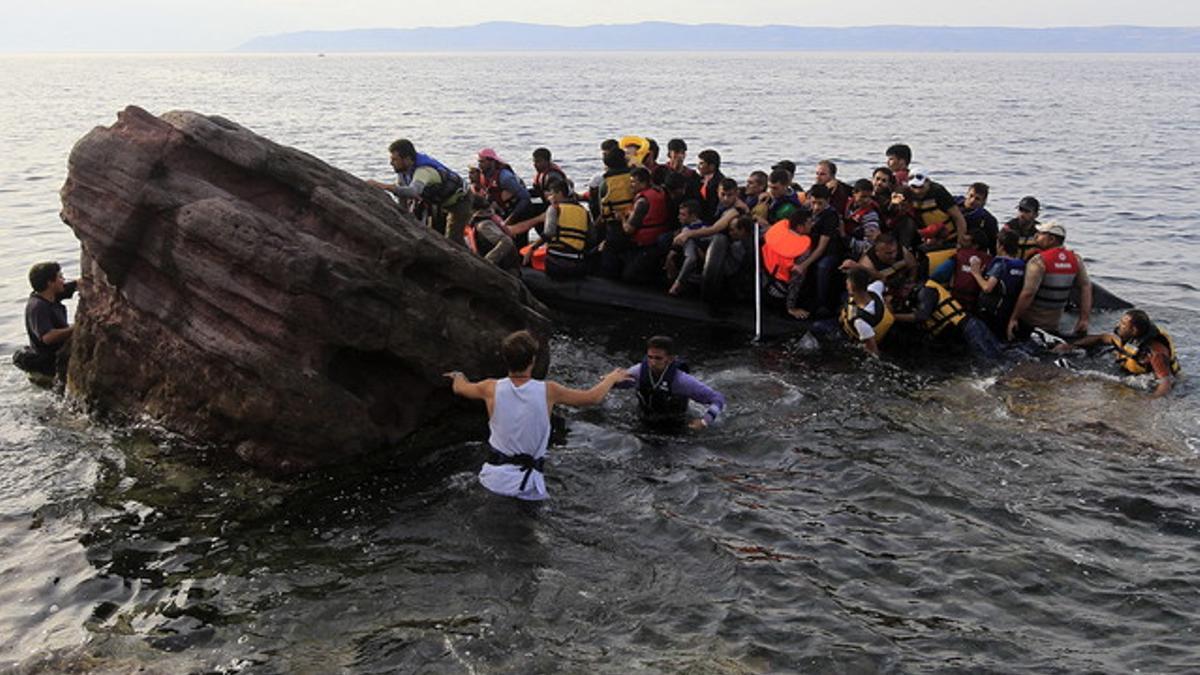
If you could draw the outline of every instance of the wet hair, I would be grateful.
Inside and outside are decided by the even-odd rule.
[[[790,184],[791,176],[786,170],[780,169],[775,169],[770,173],[768,182],[772,184],[782,184],[786,185]]]
[[[695,199],[688,199],[680,204],[680,208],[688,210],[689,214],[693,217],[698,217],[702,215],[703,209],[701,202]]]
[[[656,335],[648,338],[646,345],[647,350],[652,349],[659,349],[663,351],[668,355],[673,355],[675,347],[674,341],[671,337],[663,335]]]
[[[61,267],[59,263],[55,262],[41,262],[32,266],[29,272],[29,281],[33,290],[39,293],[45,290],[61,271]]]
[[[389,152],[404,158],[415,159],[416,155],[416,151],[414,146],[410,140],[406,139],[398,139],[391,143],[388,148]]]
[[[1138,337],[1143,337],[1149,334],[1153,328],[1153,324],[1145,311],[1138,309],[1131,309],[1124,314],[1129,317],[1130,323],[1136,332]]]
[[[831,160],[822,160],[818,162],[818,166],[822,166],[826,167],[829,172],[831,177],[836,177],[837,173],[837,165]]]
[[[808,191],[809,196],[814,199],[830,199],[832,196],[831,190],[825,184],[814,184]]]
[[[688,149],[687,143],[683,139],[677,138],[669,139],[668,146],[668,152],[686,152]]]
[[[862,178],[864,179],[858,179],[853,185],[853,192],[873,192],[874,186],[872,182],[868,179]]]
[[[719,188],[731,192],[737,192],[739,186],[736,180],[731,178],[726,177],[719,183]]]
[[[630,173],[633,179],[648,185],[651,184],[652,180],[649,170],[641,166],[632,169]]]
[[[611,169],[619,168],[628,166],[627,156],[623,150],[618,147],[605,152],[603,161],[606,168]]]
[[[712,149],[707,149],[700,152],[698,158],[713,166],[714,169],[719,169],[721,162],[721,158],[718,152]]]
[[[539,349],[539,343],[529,331],[521,330],[508,335],[501,343],[501,355],[509,371],[514,372],[523,371],[533,363]]]
[[[619,148],[619,142],[615,139],[606,139],[600,144],[600,148],[602,152],[606,155],[613,150]]]
[[[655,140],[651,138],[647,138],[648,148],[648,156],[656,160],[657,160],[659,156],[660,150],[659,146]]]
[[[968,189],[973,191],[979,196],[986,199],[988,197],[990,190],[989,186],[985,183],[981,182],[973,182]]]
[[[895,157],[903,160],[907,163],[911,163],[912,159],[912,150],[907,144],[893,144],[887,148],[885,155],[891,157]]]
[[[871,281],[870,273],[866,269],[860,268],[854,268],[849,272],[847,276],[850,286],[853,290],[861,292],[866,291]]]
[[[1019,251],[1019,237],[1016,231],[1009,229],[1004,229],[999,232],[998,239],[998,246],[999,250],[1011,256],[1016,256]]]
[[[551,154],[550,150],[544,147],[539,147],[533,151],[532,156],[534,160],[551,161]]]

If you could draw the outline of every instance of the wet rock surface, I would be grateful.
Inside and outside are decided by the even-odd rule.
[[[171,430],[230,448],[252,465],[287,472],[327,465],[401,441],[419,428],[435,426],[455,404],[441,372],[454,367],[476,377],[504,372],[496,346],[506,333],[523,328],[548,336],[544,310],[516,280],[418,223],[398,209],[388,195],[304,152],[278,145],[224,118],[176,111],[158,117],[129,106],[113,126],[97,128],[79,141],[71,153],[68,178],[62,190],[62,217],[82,243],[81,290],[67,392],[97,411],[151,418]]]

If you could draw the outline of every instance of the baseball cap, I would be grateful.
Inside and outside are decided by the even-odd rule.
[[[919,188],[925,185],[925,184],[930,178],[924,170],[920,168],[914,168],[910,170],[908,184],[911,187]]]
[[[1038,212],[1040,209],[1040,204],[1039,200],[1032,196],[1025,196],[1019,201],[1018,208],[1020,210],[1026,210],[1032,212]]]
[[[1039,224],[1035,228],[1037,232],[1052,234],[1064,239],[1066,238],[1065,228],[1060,224],[1054,221],[1047,221]]]
[[[490,159],[500,163],[504,163],[502,159],[498,155],[494,149],[490,148],[483,148],[478,153],[477,157],[479,160],[486,159]]]

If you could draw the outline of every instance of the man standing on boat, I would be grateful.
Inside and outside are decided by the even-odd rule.
[[[1007,336],[1011,340],[1017,335],[1028,336],[1034,327],[1055,334],[1060,333],[1060,322],[1073,288],[1079,288],[1079,314],[1072,335],[1085,335],[1089,325],[1093,297],[1092,286],[1082,259],[1064,246],[1066,234],[1064,226],[1052,221],[1037,225],[1035,242],[1039,250],[1027,262],[1023,287],[1008,324]]]
[[[694,401],[708,407],[704,415],[686,423],[691,428],[697,430],[705,428],[714,423],[725,407],[725,399],[722,394],[701,382],[686,372],[686,365],[676,359],[673,339],[667,336],[653,336],[647,341],[646,354],[641,363],[627,369],[628,379],[618,383],[616,388],[631,388],[636,386],[639,405],[643,420],[653,425],[682,426],[687,419],[688,401]]]
[[[721,158],[718,152],[712,148],[699,152],[697,170],[700,176],[699,192],[703,209],[702,218],[707,222],[715,222],[716,212],[719,200],[719,186],[724,177],[720,170]]]
[[[389,191],[401,200],[402,205],[409,201],[422,203],[433,211],[429,214],[434,230],[443,231],[442,224],[444,219],[444,233],[452,242],[463,244],[464,229],[470,221],[472,213],[471,203],[460,176],[432,157],[416,151],[411,141],[407,139],[398,139],[389,146],[390,162],[397,175],[396,183],[392,185],[372,180],[366,181],[371,186]]]
[[[555,382],[534,379],[531,374],[540,344],[528,331],[518,331],[505,338],[501,345],[501,354],[508,371],[508,377],[471,382],[459,371],[444,373],[451,380],[453,392],[462,397],[485,402],[489,418],[489,456],[478,475],[481,484],[494,493],[529,501],[539,501],[548,498],[542,468],[550,436],[550,413],[554,405],[560,404],[579,407],[595,405],[601,402],[614,385],[629,378],[624,369],[615,369],[589,390],[571,389]]]

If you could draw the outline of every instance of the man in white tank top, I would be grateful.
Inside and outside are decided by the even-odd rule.
[[[630,379],[625,369],[616,368],[591,389],[578,391],[553,382],[532,379],[532,372],[539,344],[528,331],[520,331],[507,336],[501,346],[501,353],[508,370],[508,377],[471,382],[459,371],[445,373],[452,381],[454,393],[469,399],[485,401],[488,410],[490,432],[489,443],[491,452],[479,475],[481,484],[494,493],[526,500],[542,500],[548,497],[542,468],[550,435],[550,413],[555,403],[579,407],[598,404],[616,383]]]

